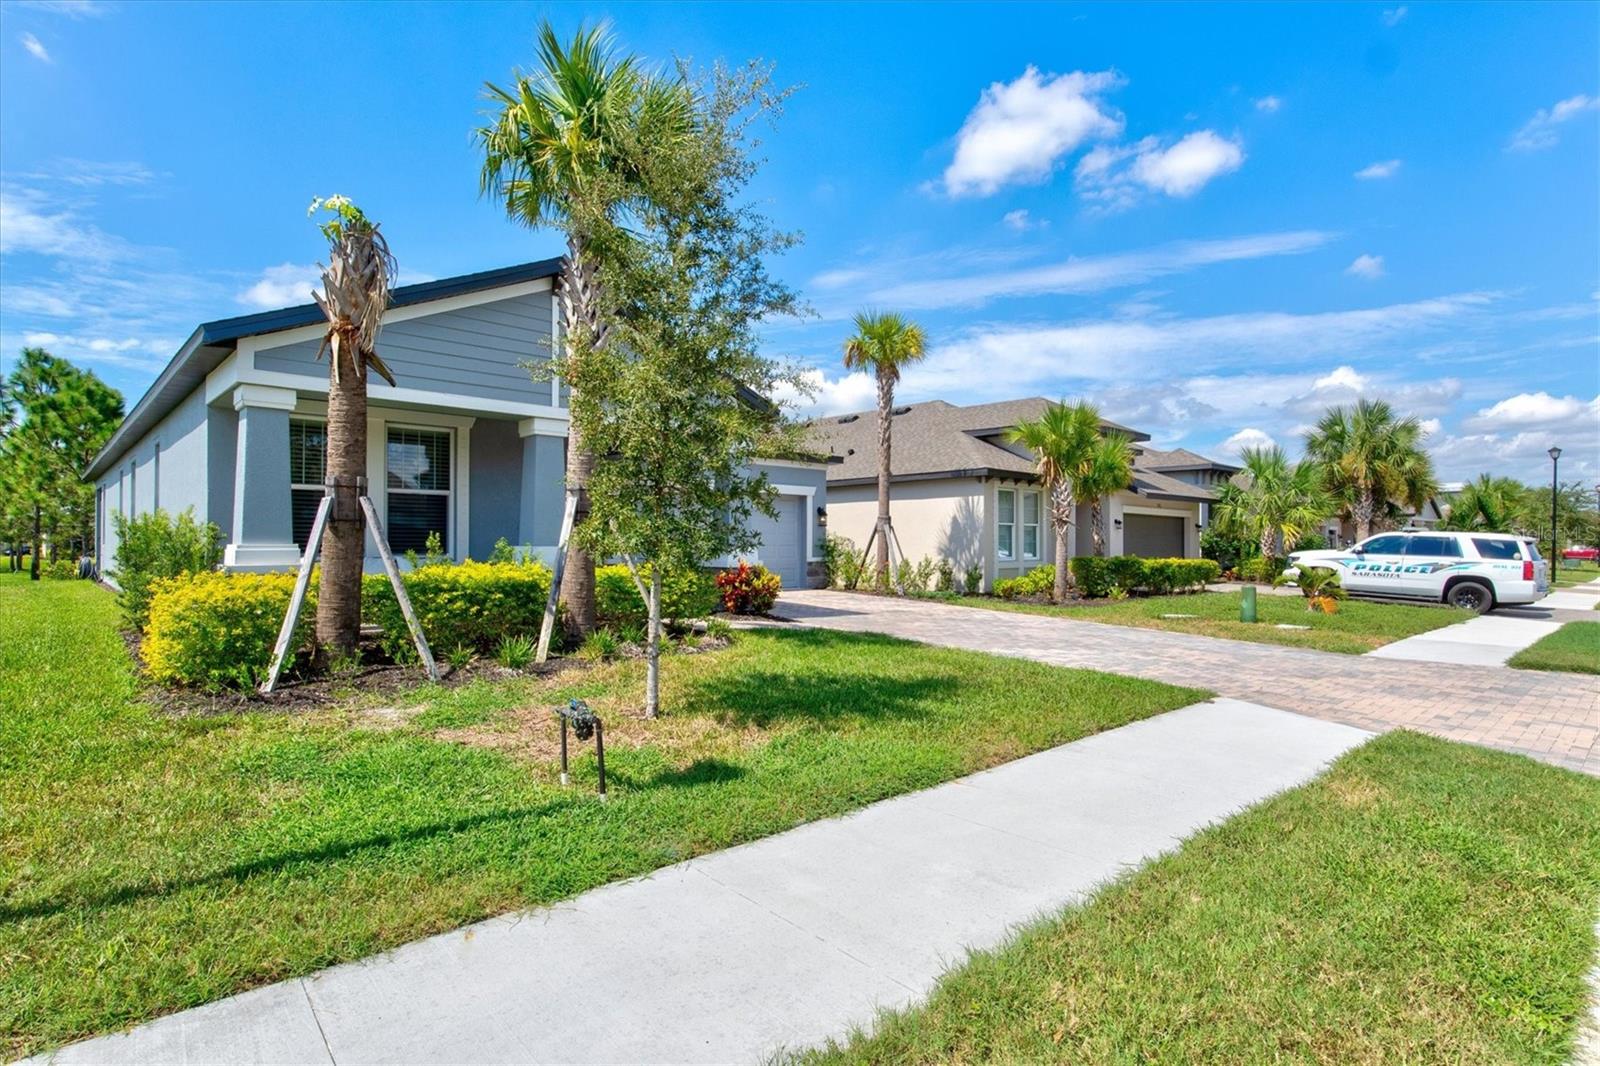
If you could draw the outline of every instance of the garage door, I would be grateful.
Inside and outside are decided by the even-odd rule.
[[[757,512],[751,517],[752,529],[761,540],[753,557],[768,569],[780,576],[784,589],[805,588],[805,568],[803,526],[804,496],[779,496],[776,500],[776,519]]]
[[[1184,556],[1184,518],[1134,514],[1124,514],[1124,554],[1149,558],[1171,558]]]

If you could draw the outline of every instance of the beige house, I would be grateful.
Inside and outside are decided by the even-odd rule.
[[[1000,580],[1055,561],[1054,536],[1030,452],[1003,440],[1005,432],[1019,422],[1037,417],[1052,401],[1037,397],[962,408],[939,400],[895,408],[893,419],[891,509],[893,525],[904,554],[913,561],[926,557],[951,560],[959,577],[970,567],[981,568],[985,590]],[[1200,531],[1208,520],[1213,490],[1239,469],[1187,451],[1162,451],[1148,447],[1149,435],[1106,421],[1104,428],[1129,435],[1135,451],[1134,485],[1102,502],[1105,553],[1160,557],[1198,557]],[[849,538],[862,551],[871,535],[877,512],[877,415],[875,410],[817,419],[810,425],[810,445],[820,453],[836,457],[827,472],[828,532]],[[1073,554],[1093,554],[1088,506],[1074,522]]]

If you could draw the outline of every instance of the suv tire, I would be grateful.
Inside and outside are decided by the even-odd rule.
[[[1445,601],[1453,607],[1469,610],[1476,614],[1483,614],[1494,606],[1493,592],[1486,584],[1473,580],[1465,580],[1452,585],[1445,595]]]

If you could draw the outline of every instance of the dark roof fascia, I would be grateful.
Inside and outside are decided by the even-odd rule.
[[[271,333],[324,322],[321,310],[313,303],[202,323],[182,346],[84,472],[84,480],[94,480],[125,451],[129,444],[172,408],[155,413],[154,408],[175,378],[184,371],[201,348],[232,347],[240,338]],[[559,275],[564,259],[557,257],[524,264],[398,287],[391,292],[391,309]]]
[[[1116,432],[1128,436],[1133,443],[1146,442],[1152,439],[1150,435],[1134,429],[1103,420],[1101,424],[1102,431]],[[960,431],[979,438],[1003,435],[1016,427],[1011,425],[991,428],[983,428],[967,429]]]
[[[1201,463],[1162,465],[1153,465],[1145,464],[1144,469],[1159,473],[1166,473],[1170,471],[1181,471],[1185,472],[1211,470],[1232,475],[1239,472],[1244,468],[1212,461]]]
[[[1037,475],[1029,472],[1015,471],[986,467],[892,475],[890,484],[908,482],[949,479],[995,477],[1021,481],[1038,481]],[[829,485],[843,487],[876,484],[878,477],[874,476],[829,480]]]

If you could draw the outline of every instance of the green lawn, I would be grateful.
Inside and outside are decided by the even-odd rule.
[[[1517,653],[1508,662],[1509,666],[1520,669],[1600,674],[1600,622],[1571,622]]]
[[[606,882],[841,812],[1205,698],[1194,690],[878,638],[799,630],[746,632],[725,652],[671,657],[664,670],[665,717],[649,723],[627,713],[640,699],[642,667],[633,661],[548,680],[516,678],[446,689],[431,686],[369,705],[297,715],[258,713],[176,719],[142,704],[109,593],[84,582],[38,582],[0,576],[0,1054],[15,1056],[370,953],[507,909],[553,901]],[[592,754],[575,763],[575,788],[557,786],[548,706],[581,695],[607,720],[610,803],[595,801]]]
[[[1052,615],[1104,623],[1193,633],[1210,636],[1359,655],[1393,641],[1470,619],[1471,613],[1443,607],[1348,600],[1341,602],[1335,615],[1308,612],[1304,597],[1258,594],[1258,623],[1248,624],[1239,622],[1240,591],[1132,598],[1116,603],[1060,606],[1002,600],[991,597],[962,597],[954,602],[996,610]],[[1306,626],[1310,629],[1278,629],[1277,624]],[[1162,618],[1166,614],[1186,614],[1191,618]]]
[[[1571,561],[1563,560],[1553,575],[1552,588],[1568,588],[1595,580],[1600,577],[1600,565],[1585,561]]]
[[[1583,976],[1595,960],[1594,924],[1600,903],[1600,781],[1515,756],[1406,733],[1390,733],[1341,758],[1326,775],[1200,834],[1179,850],[945,977],[927,1005],[883,1018],[876,1034],[803,1056],[810,1061],[850,1063],[1034,1062],[1162,1063],[1557,1063],[1567,1061],[1588,996]]]

